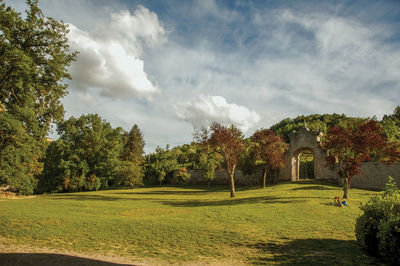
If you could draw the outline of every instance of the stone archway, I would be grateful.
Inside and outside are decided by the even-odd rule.
[[[292,163],[295,167],[294,172],[295,177],[293,178],[294,180],[307,179],[313,179],[316,175],[315,176],[315,171],[314,162],[315,152],[313,149],[307,148],[301,148],[295,152],[293,157],[292,158]],[[311,166],[307,163],[309,162],[305,163],[301,160],[301,158],[304,154],[308,154],[308,153],[311,155],[312,159],[311,163],[313,167],[308,167]],[[312,170],[312,173],[308,172]]]
[[[328,165],[326,159],[327,155],[326,151],[321,148],[320,139],[323,134],[319,132],[312,132],[305,127],[297,131],[295,131],[289,135],[290,141],[289,149],[286,154],[286,161],[285,166],[282,170],[281,168],[280,177],[281,180],[290,180],[295,181],[300,179],[299,172],[299,156],[305,151],[309,151],[313,155],[314,163],[314,167],[313,171],[315,179],[333,179],[337,180],[337,175],[334,167]]]

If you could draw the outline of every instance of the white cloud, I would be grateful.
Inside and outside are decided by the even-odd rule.
[[[70,23],[70,32],[68,36],[70,44],[72,49],[79,51],[78,60],[71,65],[71,74],[73,79],[72,87],[79,90],[86,90],[89,88],[94,88],[98,89],[101,95],[115,98],[138,97],[150,99],[159,89],[148,77],[144,69],[144,61],[138,57],[142,54],[142,49],[143,43],[152,47],[162,44],[166,39],[166,33],[158,20],[157,15],[143,6],[139,6],[132,16],[128,11],[122,11],[118,13],[112,13],[110,22],[99,26],[92,32],[88,32],[81,30]]]
[[[226,126],[233,124],[237,126],[242,130],[246,132],[256,124],[261,119],[258,113],[247,108],[233,103],[228,103],[223,96],[200,96],[198,100],[194,101],[190,101],[180,104],[174,105],[176,113],[179,119],[190,122],[193,126],[196,129],[209,126],[213,122],[218,122]]]

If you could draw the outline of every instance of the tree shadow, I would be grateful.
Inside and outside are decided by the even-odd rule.
[[[140,192],[116,192],[112,194],[131,195],[188,195],[192,194],[201,195],[207,194],[212,191],[178,191],[160,190],[156,190],[158,191]]]
[[[285,243],[267,243],[261,242],[245,245],[248,247],[256,250],[258,255],[251,262],[252,264],[261,265],[279,264],[280,265],[383,265],[374,258],[370,257],[363,252],[354,240],[319,239],[300,239]]]
[[[229,192],[230,190],[229,186],[217,185],[208,186],[198,185],[182,185],[178,186],[176,185],[172,186],[171,184],[166,186],[159,186],[145,187],[148,188],[154,188],[155,190],[148,191],[142,192],[133,190],[128,192],[115,192],[112,194],[131,195],[188,195],[192,194],[199,195],[205,195],[209,193],[216,192]],[[243,191],[260,188],[259,187],[239,186],[235,187],[236,191]],[[164,189],[165,190],[157,190],[164,188],[177,188],[182,190],[177,191]]]
[[[302,202],[306,199],[311,198],[316,198],[320,199],[322,197],[280,197],[262,196],[257,197],[241,198],[235,198],[224,200],[196,200],[174,201],[157,201],[163,204],[174,207],[193,207],[216,206],[231,206],[245,204],[265,203],[266,204],[278,204],[297,203]]]
[[[99,195],[91,195],[83,194],[85,195],[79,194],[63,194],[57,195],[53,194],[51,199],[60,200],[66,200],[87,201],[113,201],[126,200],[130,201],[139,200],[160,200],[156,198],[134,198],[118,197]]]
[[[131,264],[121,264],[109,262],[93,259],[78,257],[66,255],[57,254],[35,253],[0,253],[0,265],[7,266],[15,266],[30,265],[34,266],[39,265],[71,265],[106,266],[133,265]]]
[[[329,187],[318,185],[315,185],[311,186],[303,186],[291,189],[294,190],[313,190],[311,189],[320,190],[336,190],[339,188],[335,187]]]

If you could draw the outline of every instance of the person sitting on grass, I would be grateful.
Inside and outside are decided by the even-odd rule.
[[[346,200],[342,200],[344,201],[341,201],[342,206],[350,206],[348,205]]]
[[[335,196],[333,205],[335,206],[342,207],[343,207],[341,200],[340,202],[340,197],[339,196]]]

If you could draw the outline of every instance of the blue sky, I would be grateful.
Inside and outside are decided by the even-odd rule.
[[[350,116],[370,117],[375,115],[380,119],[383,114],[391,113],[400,102],[400,1],[163,1],[51,0],[40,0],[39,5],[45,14],[70,24],[71,31],[69,35],[71,48],[80,51],[77,61],[71,66],[72,81],[69,87],[69,93],[63,101],[66,109],[66,117],[90,113],[97,113],[115,126],[120,126],[128,130],[136,123],[144,134],[147,152],[151,152],[156,146],[177,145],[190,142],[195,129],[215,121],[225,124],[235,124],[249,136],[258,128],[267,127],[287,117],[317,113],[343,113]],[[5,0],[19,11],[25,10],[25,6],[22,0]]]

